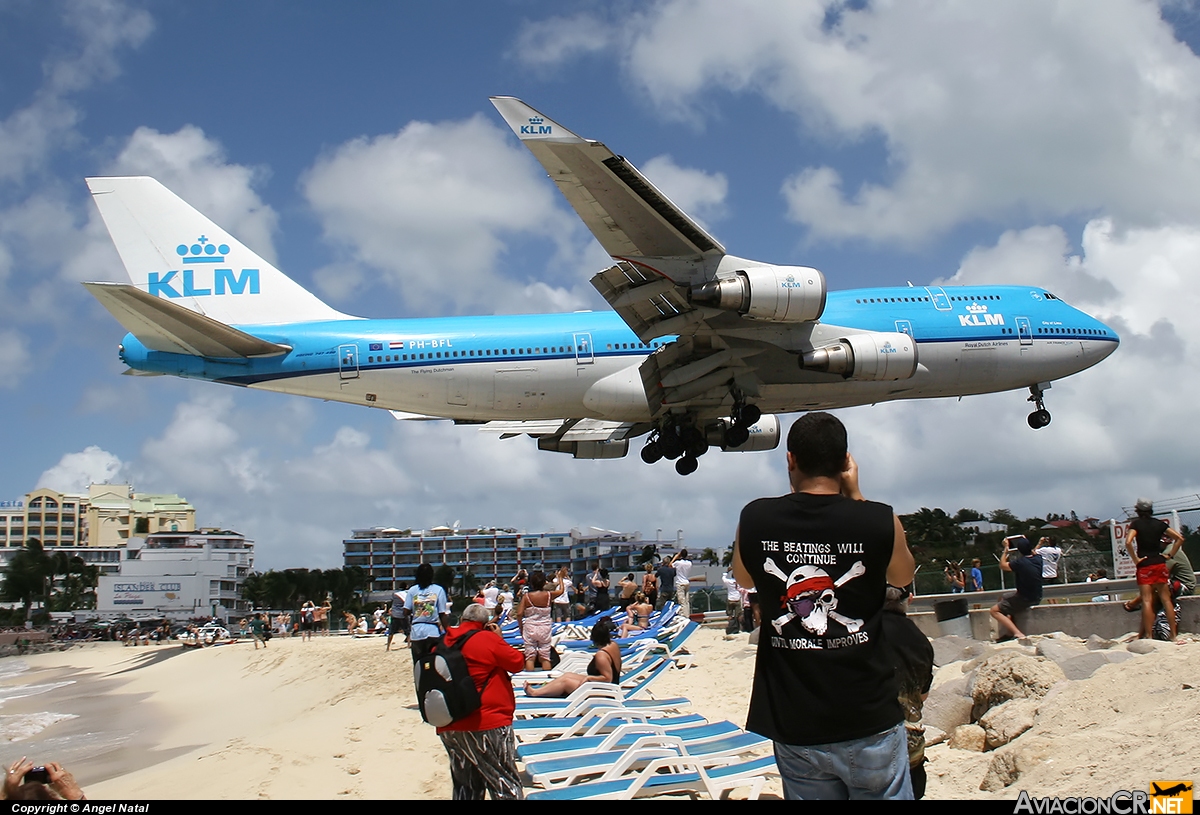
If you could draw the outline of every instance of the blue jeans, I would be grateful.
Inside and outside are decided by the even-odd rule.
[[[902,722],[891,729],[868,737],[829,744],[802,746],[775,743],[774,748],[778,768],[782,778],[784,795],[786,800],[913,800],[913,794],[908,769],[907,736]]]

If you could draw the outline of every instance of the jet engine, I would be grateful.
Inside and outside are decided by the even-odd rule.
[[[624,457],[628,454],[629,444],[628,439],[608,441],[565,441],[547,437],[537,439],[538,450],[571,454],[574,459],[615,459]]]
[[[691,299],[693,303],[737,312],[748,318],[770,322],[793,323],[816,321],[823,312],[826,301],[826,286],[823,274],[814,268],[790,266],[758,266],[735,272],[732,276],[720,278],[696,286],[691,289]]]
[[[728,452],[767,451],[775,449],[779,446],[782,436],[778,417],[774,415],[763,415],[758,421],[746,428],[749,434],[748,440],[739,446],[727,446],[726,433],[730,424],[724,420],[705,428],[708,443]]]
[[[909,335],[902,333],[879,333],[856,334],[840,339],[837,343],[805,351],[800,356],[801,369],[839,374],[848,379],[871,381],[891,381],[911,378],[915,374],[917,363],[916,344]]]

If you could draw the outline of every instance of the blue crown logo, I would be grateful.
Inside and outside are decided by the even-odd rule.
[[[535,117],[537,116],[529,118],[529,123],[532,125],[539,125],[543,124],[544,120],[542,117]]]
[[[224,244],[217,245],[212,243],[205,236],[200,235],[190,247],[185,244],[181,244],[176,247],[177,254],[181,257],[184,264],[208,263],[225,263],[225,256],[229,251],[228,245]]]

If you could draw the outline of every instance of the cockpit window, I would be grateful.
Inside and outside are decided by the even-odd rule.
[[[1060,299],[1051,293],[1047,292],[1043,292],[1044,296],[1049,300],[1056,300]]]

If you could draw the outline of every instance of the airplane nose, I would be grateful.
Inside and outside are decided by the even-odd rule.
[[[1098,362],[1106,358],[1115,352],[1119,346],[1120,339],[1116,332],[1108,326],[1104,326],[1104,338],[1084,343],[1085,355],[1090,363]]]

